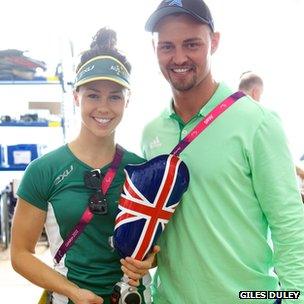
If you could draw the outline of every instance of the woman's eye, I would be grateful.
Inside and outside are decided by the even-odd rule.
[[[110,100],[115,101],[121,100],[123,98],[119,95],[112,95],[111,97],[110,95]]]
[[[92,94],[94,93],[90,94],[89,93],[88,98],[93,99],[97,99],[100,97],[96,94]]]

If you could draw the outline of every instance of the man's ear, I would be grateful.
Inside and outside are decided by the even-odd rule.
[[[214,54],[217,49],[219,45],[220,37],[220,33],[218,32],[214,32],[213,34],[212,32],[211,41],[211,54]]]
[[[73,94],[74,103],[78,108],[79,106],[79,93],[75,90],[74,89]]]
[[[252,96],[254,100],[259,101],[260,101],[261,95],[262,91],[261,93],[261,88],[258,86],[254,86],[252,89],[252,93],[251,97]]]
[[[156,52],[156,48],[155,39],[152,38],[152,39],[151,43],[152,41],[152,45],[154,52]]]
[[[154,53],[157,53],[157,46],[159,38],[158,35],[160,35],[156,32],[153,32],[152,34],[152,38],[151,40],[152,46]]]

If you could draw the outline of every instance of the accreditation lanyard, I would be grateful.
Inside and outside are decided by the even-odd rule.
[[[234,93],[228,97],[218,105],[201,120],[192,130],[186,137],[181,140],[171,152],[170,154],[176,155],[178,156],[191,142],[213,122],[217,118],[223,113],[233,104],[239,99],[245,95],[243,92],[239,91]]]
[[[86,226],[92,219],[95,213],[91,212],[90,207],[87,207],[82,215],[80,220],[75,226],[64,241],[56,253],[54,259],[56,263],[59,263],[62,258],[73,244],[79,236],[83,231]],[[116,149],[114,157],[112,162],[110,166],[100,184],[100,189],[105,196],[115,177],[122,159],[124,150],[120,145],[116,145]]]

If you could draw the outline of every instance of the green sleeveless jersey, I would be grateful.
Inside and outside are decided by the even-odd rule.
[[[65,145],[35,160],[27,167],[17,193],[19,197],[31,204],[47,212],[45,227],[49,241],[51,254],[53,258],[58,249],[69,233],[79,221],[88,204],[88,199],[96,190],[86,188],[84,184],[84,173],[93,169],[75,157],[67,145]],[[120,267],[120,257],[117,252],[112,249],[109,243],[109,238],[113,235],[115,218],[118,211],[118,202],[125,178],[124,169],[125,165],[143,163],[143,159],[132,153],[124,151],[123,158],[116,175],[107,193],[108,209],[107,215],[95,215],[78,238],[59,263],[54,266],[55,270],[64,275],[71,281],[75,283],[81,288],[86,288],[101,296],[106,298],[111,294],[114,284],[120,280],[123,274]],[[54,303],[72,303],[66,297],[53,293]],[[110,164],[101,168],[101,173],[105,174]],[[140,286],[141,292],[146,288]]]

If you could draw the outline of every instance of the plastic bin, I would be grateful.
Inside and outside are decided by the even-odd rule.
[[[13,145],[7,146],[7,150],[8,166],[11,167],[18,167],[18,166],[22,167],[28,165],[30,162],[38,157],[38,148],[37,144],[21,144],[17,145]]]

